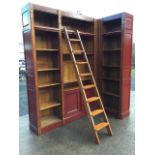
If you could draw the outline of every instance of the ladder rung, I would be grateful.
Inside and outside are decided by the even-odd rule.
[[[81,40],[79,39],[70,39],[70,41],[74,41],[77,42]]]
[[[73,30],[65,30],[69,33],[75,33],[75,31]]]
[[[79,64],[87,64],[88,62],[77,61],[76,63]]]
[[[96,125],[95,126],[95,130],[98,131],[99,131],[104,128],[110,125],[108,124],[110,123],[105,122],[101,122],[103,123],[100,123]]]
[[[92,84],[90,85],[86,85],[82,88],[87,89],[94,88],[96,86]]]
[[[96,110],[95,110],[91,112],[91,116],[95,116],[100,114],[104,112],[104,110],[102,109],[98,109]]]
[[[73,52],[85,52],[82,50],[73,50]]]
[[[91,73],[81,73],[80,75],[82,76],[80,77],[91,76]]]
[[[96,101],[100,99],[99,97],[89,97],[91,98],[87,98],[87,102],[92,102]]]
[[[82,50],[73,50],[73,54],[81,54],[85,51]]]

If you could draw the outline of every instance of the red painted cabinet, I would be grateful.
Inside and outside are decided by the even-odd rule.
[[[65,97],[64,102],[64,115],[65,119],[67,117],[71,117],[71,116],[79,114],[82,110],[82,106],[81,102],[80,93],[79,89],[75,89],[73,90],[69,90],[64,92],[64,99]]]
[[[107,17],[104,18],[99,21],[99,31],[100,29],[99,36],[99,48],[100,52],[99,57],[100,61],[99,70],[99,75],[98,73],[99,81],[100,91],[105,108],[108,113],[111,114],[116,117],[121,119],[128,116],[129,115],[130,107],[130,87],[132,54],[132,32],[133,20],[133,16],[127,13],[122,13]]]
[[[85,111],[81,96],[80,90],[77,88],[75,89],[73,89],[64,91],[64,116],[63,123],[65,124],[76,120],[85,115]]]
[[[77,88],[77,89],[66,90],[64,93],[64,123],[70,122],[80,118],[81,117],[85,115],[86,115],[86,113],[80,90],[80,89]],[[87,97],[89,97],[93,96],[93,89],[88,89],[90,90],[86,90]],[[94,103],[93,105],[92,103],[91,108],[93,108],[91,109],[96,108]]]

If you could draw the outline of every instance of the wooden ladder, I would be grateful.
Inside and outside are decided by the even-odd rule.
[[[91,67],[88,60],[83,44],[78,30],[76,31],[70,30],[66,30],[68,29],[64,28],[67,41],[70,53],[71,58],[75,69],[78,82],[82,96],[87,114],[93,131],[96,142],[97,143],[98,143],[99,145],[100,141],[98,133],[101,129],[106,128],[109,135],[112,136],[112,131],[103,105],[99,92],[97,88],[96,82],[92,72]],[[95,124],[95,120],[94,117],[98,115],[102,113],[104,121],[98,124]],[[94,89],[94,91],[96,95],[92,97],[87,98],[86,91],[88,89]],[[80,73],[79,66],[82,65],[86,65],[89,71],[87,72],[89,73]],[[72,47],[72,42],[78,42],[80,45],[81,50],[74,50]],[[90,77],[91,81],[91,84],[84,84],[82,79],[85,77]],[[91,110],[90,104],[92,104],[92,102],[97,103],[98,103],[98,107],[100,107],[95,110]],[[76,60],[76,57],[77,53],[82,55],[83,60]],[[74,37],[70,38],[70,34],[75,35]]]

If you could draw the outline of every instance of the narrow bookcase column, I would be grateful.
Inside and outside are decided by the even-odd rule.
[[[62,108],[61,75],[60,55],[59,42],[58,15],[57,10],[42,7],[38,5],[29,4],[22,9],[23,25],[23,33],[25,54],[27,75],[27,84],[28,96],[29,114],[30,126],[33,131],[38,134],[41,134],[61,125],[62,119]]]
[[[118,118],[123,118],[129,115],[130,99],[129,101],[130,95],[130,76],[131,66],[132,44],[132,15],[130,15],[126,13],[123,13],[119,14],[107,17],[104,18],[99,21],[99,35],[100,63],[99,75],[100,77],[100,89],[105,106],[105,109],[111,114],[112,114]]]

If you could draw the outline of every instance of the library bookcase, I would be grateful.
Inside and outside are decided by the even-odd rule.
[[[104,41],[109,41],[104,38],[110,36],[110,25],[107,32],[104,32],[104,19],[99,20],[74,13],[66,12],[29,3],[29,4],[22,8],[22,14],[23,36],[27,76],[27,91],[28,97],[29,117],[30,127],[32,131],[39,135],[76,120],[86,115],[78,83],[72,62],[70,56],[69,51],[65,37],[64,26],[71,30],[79,30],[87,55],[95,77],[99,86],[104,84],[104,87],[100,88],[100,92],[105,96],[106,91],[103,90],[106,83],[112,91],[107,93],[117,90],[117,86],[121,84],[122,88],[126,84],[126,80],[125,76],[128,76],[130,83],[130,71],[125,71],[130,69],[130,59],[127,63],[123,61],[126,56],[123,55],[123,51],[127,50],[127,58],[131,55],[130,51],[125,48],[129,48],[128,40],[125,42],[118,39],[117,43],[122,44],[122,49],[111,51],[109,51],[107,46],[107,55],[104,55]],[[130,95],[130,90],[125,88],[125,90],[120,88],[121,96],[118,94],[112,97],[118,96],[114,101],[120,108],[124,103],[129,102],[127,97]],[[117,64],[121,59],[121,68],[117,67],[113,69],[114,73],[106,69],[108,66],[109,59],[113,59]],[[107,75],[120,74],[117,80],[106,80],[109,76],[104,76],[103,72],[107,72]],[[108,107],[117,110],[119,109],[117,108],[111,106],[112,102],[109,102],[111,97],[107,95],[105,101],[105,105],[111,105]],[[93,95],[93,90],[88,88],[87,93],[88,97]],[[90,83],[90,78],[84,78],[83,83]],[[79,45],[75,42],[74,49],[79,50]],[[83,66],[79,69],[82,73],[87,69]],[[111,87],[111,82],[116,84],[114,90]],[[105,37],[99,35],[100,31],[105,34]],[[77,51],[77,58],[81,56]],[[124,31],[124,27],[118,31]],[[117,100],[123,96],[121,101]],[[122,25],[119,25],[120,26],[124,25],[121,18]],[[114,25],[118,26],[117,21]],[[119,32],[123,34],[127,32]],[[114,55],[110,55],[110,53],[114,53]],[[92,108],[95,108],[92,104]]]
[[[97,50],[97,21],[93,18],[66,12],[45,7],[33,4],[27,4],[22,10],[23,36],[25,55],[27,75],[27,83],[28,97],[29,113],[30,127],[35,133],[40,134],[46,132],[70,122],[80,118],[86,114],[84,108],[80,91],[78,86],[78,82],[75,73],[71,59],[63,28],[67,26],[67,29],[74,30],[78,29],[80,32],[81,38],[83,42],[92,68],[95,76],[96,76],[95,61]],[[91,89],[87,91],[88,96],[92,96],[93,92]],[[75,43],[74,45],[74,49],[79,50],[79,45]],[[83,82],[87,83],[91,80],[89,78],[85,78]],[[86,70],[85,66],[80,68],[81,72],[82,71]],[[77,52],[77,58],[80,57],[80,53]]]
[[[99,83],[101,95],[104,102],[104,105],[107,112],[121,119],[129,115],[130,99],[130,76],[131,72],[132,52],[132,38],[133,20],[133,16],[127,13],[121,13],[115,15],[103,18],[99,21],[99,56],[100,60],[99,71]]]

